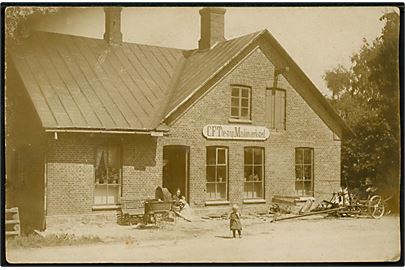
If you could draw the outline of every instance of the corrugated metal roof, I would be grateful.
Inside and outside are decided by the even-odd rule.
[[[145,130],[153,130],[159,127],[162,121],[175,111],[235,58],[261,37],[266,37],[269,42],[278,48],[284,58],[288,60],[300,76],[310,81],[269,32],[265,30],[216,44],[212,49],[203,51],[199,50],[185,51],[176,49],[128,43],[117,45],[110,45],[103,40],[54,33],[36,32],[20,45],[14,47],[10,53],[25,86],[41,119],[44,128],[52,129]],[[348,129],[343,121],[321,95],[314,85],[310,84],[310,90],[307,94],[315,95],[333,119],[346,129]]]
[[[183,72],[178,81],[176,90],[171,97],[166,111],[169,115],[178,106],[183,102],[208,80],[212,77],[225,65],[234,57],[238,55],[243,49],[262,33],[262,31],[260,31],[230,40],[219,43],[210,50],[201,51],[197,50],[192,53],[187,59],[184,67]]]
[[[131,129],[138,130],[156,128],[160,123],[164,108],[163,105],[168,95],[168,86],[183,54],[181,50],[144,45],[124,43],[118,46],[111,46],[103,40],[43,32],[35,32],[31,37],[11,51],[12,58],[23,81],[45,128]]]

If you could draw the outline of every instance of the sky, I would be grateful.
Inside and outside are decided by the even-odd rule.
[[[361,48],[363,37],[370,41],[380,35],[384,23],[378,19],[385,13],[394,9],[389,7],[226,7],[225,22],[225,38],[230,39],[261,30],[268,29],[324,95],[331,95],[322,77],[326,70],[331,70],[339,64],[350,68],[350,56]],[[199,7],[128,7],[123,9],[121,26],[124,41],[138,43],[185,49],[193,49],[197,47],[200,36],[200,22]],[[34,23],[34,28],[47,31],[92,37],[97,38],[102,38],[104,31],[104,13],[102,8],[63,8],[58,14],[44,16]]]

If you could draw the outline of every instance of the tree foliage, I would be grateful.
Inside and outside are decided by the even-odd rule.
[[[30,22],[37,17],[46,14],[53,14],[57,13],[60,9],[59,7],[15,7],[11,6],[6,8],[5,13],[5,33],[6,39],[13,40],[19,39],[25,35],[28,30]]]
[[[365,39],[360,50],[351,57],[352,67],[348,70],[340,66],[325,73],[324,78],[329,88],[333,93],[331,103],[354,132],[354,134],[343,139],[342,144],[342,184],[351,187],[358,186],[361,179],[368,177],[374,179],[375,183],[393,191],[398,191],[400,160],[399,86],[399,15],[393,11],[385,14],[379,19],[386,23],[380,36],[370,43]]]

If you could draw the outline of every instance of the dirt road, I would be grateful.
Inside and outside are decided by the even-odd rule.
[[[147,231],[129,230],[130,236],[119,240],[95,245],[40,248],[32,249],[8,249],[6,255],[9,262],[113,262],[310,262],[338,262],[391,261],[399,259],[400,250],[399,217],[385,217],[379,220],[346,218],[334,219],[316,219],[281,221],[276,223],[260,220],[244,220],[243,239],[232,239],[228,230],[228,220],[221,220],[204,222],[200,221],[191,223],[180,222],[163,230]]]

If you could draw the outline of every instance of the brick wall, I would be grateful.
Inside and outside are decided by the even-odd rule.
[[[208,140],[202,136],[202,128],[208,124],[229,124],[230,106],[230,85],[235,84],[246,85],[252,87],[252,125],[265,126],[265,89],[273,86],[274,66],[258,48],[217,84],[191,108],[187,111],[172,124],[169,136],[164,138],[164,145],[177,144],[190,146],[190,202],[192,206],[204,206],[206,199],[206,146],[217,145],[229,147],[229,202],[241,204],[243,193],[243,180],[244,146],[256,146],[265,147],[265,199],[269,204],[273,195],[295,195],[295,147],[314,147],[314,160],[315,196],[319,199],[329,198],[331,192],[336,191],[340,186],[340,141],[333,140],[333,133],[303,99],[281,75],[278,86],[286,90],[286,131],[272,131],[269,139],[265,142],[255,141]],[[266,207],[262,204],[257,205],[244,205],[245,208],[258,207]]]
[[[131,199],[143,199],[153,197],[156,186],[162,184],[162,153],[164,145],[190,145],[190,176],[189,185],[190,203],[192,207],[202,207],[206,203],[206,147],[212,145],[226,146],[229,150],[229,202],[241,204],[243,209],[256,210],[265,209],[271,201],[273,195],[295,195],[295,147],[314,147],[314,160],[315,196],[319,199],[328,199],[331,193],[340,187],[340,141],[333,140],[333,133],[283,77],[279,80],[279,87],[286,89],[286,131],[272,131],[269,140],[263,141],[208,140],[202,136],[202,128],[208,124],[228,124],[230,111],[230,84],[240,84],[250,86],[252,90],[252,125],[265,126],[265,89],[273,86],[274,66],[259,49],[250,55],[177,120],[172,125],[168,136],[158,138],[138,135],[111,135],[59,134],[58,141],[49,136],[49,147],[47,159],[47,215],[80,214],[93,213],[94,169],[95,147],[106,142],[121,144],[123,152],[123,163],[122,196]],[[268,204],[242,204],[243,184],[244,146],[256,146],[265,148],[265,199]],[[224,209],[224,206],[210,206],[205,209]]]
[[[57,141],[51,135],[48,139],[47,169],[46,173],[47,177],[47,216],[57,215],[93,213],[92,209],[94,200],[93,195],[95,183],[94,169],[95,157],[95,150],[98,145],[109,144],[117,144],[121,146],[123,158],[122,175],[122,196],[126,198],[135,199],[142,199],[154,197],[154,191],[157,185],[161,185],[161,151],[156,138],[140,135],[113,135],[109,136],[103,135],[75,134],[69,134],[59,133]]]

